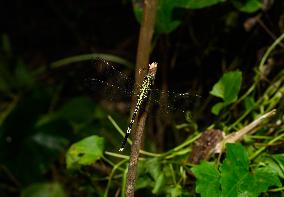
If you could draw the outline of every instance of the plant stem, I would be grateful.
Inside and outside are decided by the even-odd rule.
[[[141,23],[139,38],[138,49],[137,53],[136,70],[135,76],[136,78],[135,89],[137,89],[139,84],[141,84],[146,71],[147,66],[148,66],[151,49],[151,44],[154,31],[156,14],[158,0],[144,0],[144,12],[143,19]],[[147,117],[147,110],[144,111],[137,122],[137,130],[136,130],[133,143],[131,147],[131,154],[129,162],[127,177],[126,190],[126,197],[134,197],[135,186],[136,176],[136,172],[141,144],[142,140],[143,131],[145,126],[145,122]],[[135,99],[133,96],[133,101]]]
[[[249,159],[250,160],[252,160],[256,157],[270,145],[279,140],[283,138],[284,138],[284,133],[274,138],[266,144],[268,145],[266,146],[261,148],[255,152],[254,153]],[[282,132],[284,129],[283,129],[277,132]]]
[[[277,38],[267,50],[262,58],[257,71],[257,76],[256,74],[255,80],[251,87],[247,90],[247,92],[238,99],[230,108],[230,110],[229,110],[220,117],[226,117],[231,111],[234,108],[242,101],[253,92],[254,88],[255,89],[261,78],[261,73],[260,73],[263,69],[264,65],[272,51],[277,45],[279,45],[284,38],[284,32],[282,35]]]
[[[85,54],[73,56],[61,59],[51,63],[51,67],[52,69],[57,68],[70,64],[78,62],[94,60],[101,58],[105,60],[121,64],[131,68],[133,67],[133,64],[130,62],[120,57],[114,55],[98,53],[92,53],[90,54]]]

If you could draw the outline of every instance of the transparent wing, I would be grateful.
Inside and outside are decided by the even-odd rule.
[[[104,60],[100,59],[90,65],[86,74],[87,77],[85,79],[87,85],[90,89],[92,91],[92,95],[104,100],[119,101],[125,101],[129,99],[133,93],[133,85],[134,83],[131,77],[127,75],[126,71],[120,69],[122,68],[113,66],[112,64]]]
[[[139,87],[136,93],[133,90],[134,81],[132,76],[120,67],[115,66],[108,62],[102,59],[99,59],[91,64],[86,72],[85,80],[88,87],[91,91],[92,95],[101,100],[106,100],[114,102],[123,102],[129,104],[133,95],[139,95]],[[149,98],[149,102],[155,107],[160,108],[160,111],[165,113],[174,112],[179,112],[192,111],[194,104],[201,98],[195,92],[191,91],[179,93],[170,91],[162,91],[158,89],[152,89]]]
[[[158,106],[162,112],[168,113],[173,112],[182,112],[191,111],[194,107],[195,105],[201,98],[198,94],[192,91],[184,92],[180,93],[169,91],[161,91],[157,89],[153,89],[151,93],[150,100],[150,101],[154,106]]]

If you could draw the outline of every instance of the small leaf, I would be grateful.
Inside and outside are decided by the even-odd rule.
[[[246,111],[248,111],[254,108],[256,104],[254,99],[252,99],[254,98],[249,96],[244,99],[244,103]]]
[[[250,13],[255,12],[260,9],[261,9],[262,5],[261,0],[247,0],[243,1],[237,0],[231,0],[232,4],[238,9],[243,12],[245,12]]]
[[[31,87],[34,83],[34,77],[31,72],[27,67],[22,61],[18,61],[16,66],[14,76],[15,74],[15,84],[17,87],[18,88],[27,88]]]
[[[86,138],[78,142],[73,144],[69,149],[66,154],[66,157],[67,169],[77,169],[82,166],[89,165],[95,162],[102,157],[104,148],[104,140],[102,137],[96,136],[95,135]]]
[[[191,169],[194,174],[195,175],[197,180],[196,185],[196,192],[201,194],[200,195],[203,197],[216,197],[220,196],[221,192],[221,190],[219,180],[220,175],[218,171],[215,167],[213,163],[210,163],[206,161],[204,161],[200,163],[202,164],[196,166]]]
[[[226,103],[220,102],[216,104],[211,108],[211,112],[215,115],[218,115],[222,109],[227,105],[224,104]]]
[[[66,103],[58,113],[58,116],[75,123],[79,123],[86,122],[92,119],[95,107],[95,105],[89,98],[85,97],[78,97],[76,98],[75,98]]]
[[[169,192],[171,197],[175,197],[184,196],[181,194],[183,194],[181,185],[177,184],[175,186],[170,188],[167,192],[168,194]]]
[[[162,172],[161,167],[161,163],[159,159],[158,158],[155,158],[147,160],[145,164],[146,172],[148,172],[152,177],[156,182],[159,176]]]
[[[232,71],[234,72],[229,72],[224,74],[220,80],[214,85],[212,90],[211,90],[210,94],[214,95],[214,96],[222,98],[225,103],[231,103],[235,101],[239,92],[241,86],[242,74],[240,71]]]
[[[12,52],[11,43],[7,34],[3,34],[2,37],[2,45],[3,51],[7,54],[5,55],[11,56],[12,54]]]
[[[279,164],[283,170],[284,172],[284,152],[283,154],[279,154],[273,155],[273,157]]]
[[[211,6],[226,1],[224,0],[161,0],[163,1],[159,1],[158,10],[157,8],[156,25],[156,29],[157,33],[169,33],[173,31],[181,24],[181,20],[180,19],[176,19],[172,16],[175,9],[181,8],[190,9],[199,9]],[[136,0],[131,2],[133,2],[133,9],[136,17],[138,21],[141,21],[143,14],[143,1],[141,0]]]
[[[38,144],[51,150],[60,151],[62,151],[67,144],[68,144],[68,140],[67,139],[60,136],[53,135],[50,133],[39,132],[32,136],[32,139]]]
[[[237,97],[240,90],[242,78],[242,73],[239,71],[233,71],[231,72],[225,73],[219,81],[215,84],[210,92],[212,95],[220,98],[223,99],[223,103],[219,103],[214,106],[211,110],[215,115],[219,114],[220,110],[227,105],[232,103],[237,100]]]
[[[139,175],[139,176],[136,182],[135,189],[138,190],[143,188],[152,187],[154,186],[154,183],[152,179],[148,176],[144,174],[145,175]]]
[[[22,191],[20,196],[23,197],[63,197],[67,196],[64,190],[60,184],[58,183],[34,183],[26,188]]]
[[[135,188],[136,190],[148,187],[154,187],[154,178],[151,176],[148,175],[152,173],[149,173],[147,168],[150,167],[151,169],[151,163],[149,163],[149,160],[151,161],[152,159],[146,159],[148,160],[144,160],[139,163],[137,171],[137,182],[135,186]]]
[[[166,188],[164,188],[165,184],[165,177],[163,173],[160,173],[156,181],[155,182],[154,189],[153,187],[152,193],[154,194],[158,194],[164,189]]]
[[[279,176],[283,179],[284,179],[284,154],[274,154],[276,155],[272,155],[271,158],[267,159],[266,162],[267,166]]]
[[[181,0],[177,1],[179,2],[179,7],[191,9],[199,9],[212,6],[219,3],[224,2],[226,1],[224,0]]]

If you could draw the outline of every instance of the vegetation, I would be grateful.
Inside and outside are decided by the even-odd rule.
[[[284,96],[284,1],[241,0],[178,0],[153,0],[151,6],[143,5],[143,1],[116,1],[58,2],[48,1],[43,5],[18,1],[12,6],[7,4],[0,11],[10,19],[9,25],[2,16],[0,51],[0,196],[59,196],[132,196],[130,187],[135,186],[135,196],[284,196],[284,162]],[[148,63],[154,61],[159,62],[154,86],[165,92],[192,92],[189,109],[182,113],[166,113],[144,102],[125,152],[117,152],[126,130],[131,112],[125,105],[135,105],[135,101],[116,100],[122,92],[120,88],[135,72],[135,90],[139,88],[147,69]],[[120,79],[108,72],[104,77],[118,85],[106,93],[94,86],[91,79],[95,78],[92,67],[100,65],[100,59],[116,66],[121,74]],[[170,102],[170,98],[161,96],[159,103],[166,105]],[[134,166],[129,165],[129,161],[137,162]]]

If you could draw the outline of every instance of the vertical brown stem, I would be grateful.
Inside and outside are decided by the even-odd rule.
[[[148,66],[150,54],[152,46],[152,39],[154,31],[156,14],[158,0],[144,0],[144,13],[139,35],[138,47],[136,59],[136,71],[135,75],[136,79],[136,88],[142,81],[144,76],[145,76]]]
[[[133,143],[131,149],[130,161],[129,162],[127,178],[126,189],[126,196],[129,197],[133,197],[134,195],[135,188],[136,174],[137,164],[139,155],[139,151],[141,146],[143,132],[144,130],[145,124],[147,117],[147,113],[145,112],[140,116],[139,121],[137,127],[136,133],[135,134]]]
[[[143,19],[141,25],[139,37],[136,66],[136,71],[135,75],[136,79],[135,87],[137,90],[138,84],[142,84],[143,77],[145,76],[148,66],[151,49],[151,43],[154,31],[157,5],[158,0],[144,0],[144,12]],[[137,129],[134,135],[134,140],[131,149],[131,154],[129,162],[127,177],[126,190],[126,197],[134,197],[136,175],[137,163],[138,162],[139,152],[141,145],[143,133],[145,127],[145,123],[147,118],[147,110],[145,110],[138,119],[137,124]]]

